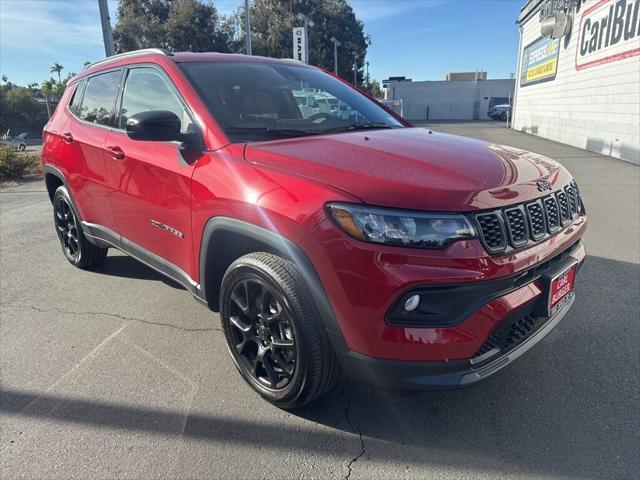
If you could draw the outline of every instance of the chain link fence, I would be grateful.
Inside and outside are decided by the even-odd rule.
[[[8,146],[20,152],[26,152],[39,153],[42,148],[42,131],[49,118],[49,112],[55,108],[55,103],[47,105],[44,99],[29,97],[17,91],[11,98],[11,94],[6,95],[0,107],[0,144]]]

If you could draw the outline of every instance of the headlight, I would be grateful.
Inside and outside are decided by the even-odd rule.
[[[364,241],[410,247],[441,248],[458,239],[467,239],[477,237],[477,233],[471,222],[462,214],[428,213],[381,208],[369,207],[360,205],[339,203],[331,203],[326,206],[329,214],[342,229],[353,238]]]

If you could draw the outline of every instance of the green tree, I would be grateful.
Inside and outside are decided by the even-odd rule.
[[[223,22],[214,6],[201,0],[121,0],[118,7],[118,22],[113,31],[115,48],[118,53],[144,48],[163,48],[179,51],[214,51],[229,52],[228,39]]]
[[[358,83],[362,84],[363,76],[362,69],[370,39],[365,35],[363,23],[357,19],[353,10],[347,0],[300,0],[296,1],[284,0],[253,0],[251,7],[252,46],[253,54],[278,58],[291,58],[293,45],[292,28],[304,25],[295,15],[302,13],[314,21],[315,26],[308,29],[309,59],[310,63],[332,71],[334,67],[333,44],[330,40],[334,36],[342,43],[338,51],[338,72],[341,77],[353,81],[354,52],[358,57]],[[232,49],[239,52],[245,52],[244,23],[244,10],[242,6],[229,21],[232,25],[227,28],[233,32]]]
[[[8,83],[0,87],[0,126],[0,133],[3,135],[7,134],[14,135],[23,132],[36,132],[42,129],[47,120],[47,112],[43,105],[38,101],[36,92],[28,88]]]
[[[197,0],[178,0],[172,4],[169,14],[169,18],[165,26],[167,43],[171,49],[178,50],[201,52],[206,51],[229,52],[228,37],[224,32],[223,25],[217,11],[213,5],[206,5]]]
[[[50,69],[50,73],[57,73],[58,78],[58,82],[61,83],[61,71],[65,68],[57,62],[56,61]]]
[[[369,95],[377,99],[382,99],[384,97],[380,82],[376,80],[371,80],[365,83],[365,89]]]
[[[51,104],[54,100],[58,100],[64,92],[65,86],[62,82],[56,82],[55,78],[51,78],[41,83],[40,91],[45,100],[47,109],[47,114],[50,119],[52,111],[51,110]]]

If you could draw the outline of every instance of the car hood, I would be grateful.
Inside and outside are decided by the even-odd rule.
[[[435,211],[472,211],[498,207],[521,202],[542,196],[537,182],[547,181],[555,189],[568,183],[571,178],[567,171],[556,162],[544,156],[506,146],[435,132],[420,128],[399,128],[387,130],[374,130],[295,138],[284,140],[250,143],[245,148],[245,158],[250,162],[290,173],[332,186],[358,197],[365,203],[372,205]]]

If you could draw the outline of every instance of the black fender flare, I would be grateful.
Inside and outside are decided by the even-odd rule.
[[[46,163],[43,167],[44,178],[46,184],[46,176],[51,175],[57,177],[62,183],[65,186],[73,207],[79,220],[82,221],[81,215],[76,203],[74,197],[73,193],[63,172],[57,168]]]
[[[342,351],[347,348],[343,335],[332,306],[325,291],[321,281],[312,263],[306,254],[294,243],[280,234],[243,221],[227,217],[213,217],[207,221],[204,229],[201,243],[199,264],[200,272],[200,291],[206,296],[206,278],[207,266],[212,260],[210,256],[215,255],[216,247],[215,242],[219,233],[235,233],[256,240],[265,245],[274,253],[294,263],[301,272],[305,280],[306,286],[311,294],[311,301],[331,340],[333,347],[338,351]]]

